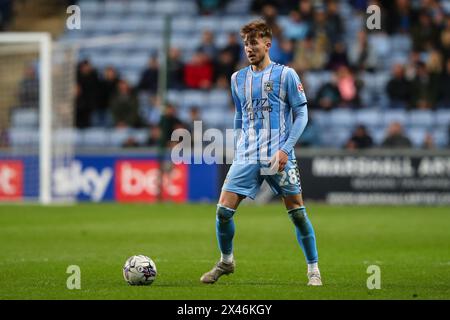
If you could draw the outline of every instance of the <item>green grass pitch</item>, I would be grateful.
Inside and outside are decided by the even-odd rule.
[[[0,299],[250,299],[450,299],[450,210],[444,207],[427,207],[331,206],[314,204],[308,205],[308,212],[316,230],[323,287],[306,287],[306,263],[295,238],[293,227],[281,203],[261,206],[241,206],[236,215],[235,255],[237,266],[235,274],[220,279],[215,285],[204,285],[199,282],[201,274],[210,269],[219,257],[215,236],[215,205],[178,205],[172,204],[150,205],[91,204],[45,207],[25,205],[0,205]],[[146,287],[130,287],[122,278],[122,267],[126,259],[133,254],[144,254],[154,258],[159,275],[153,285]],[[68,275],[65,271],[69,265],[78,265],[81,269],[81,290],[69,290],[65,287]],[[381,269],[381,290],[369,290],[366,285],[368,265],[378,265]]]

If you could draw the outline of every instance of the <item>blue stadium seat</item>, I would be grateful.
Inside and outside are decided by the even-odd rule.
[[[439,109],[435,111],[436,123],[437,126],[447,127],[450,126],[450,110],[448,109]]]
[[[209,92],[207,100],[207,108],[211,108],[224,110],[228,109],[231,104],[231,99],[230,94],[227,90],[215,89]]]
[[[354,110],[346,109],[335,109],[330,112],[330,118],[332,125],[337,126],[335,127],[340,127],[349,129],[354,127],[357,121],[356,116]]]
[[[34,128],[38,128],[39,124],[39,110],[37,109],[14,108],[13,110],[12,108],[11,121],[11,126],[15,128],[26,128],[30,129]]]
[[[109,133],[107,129],[103,128],[99,128],[93,127],[94,128],[89,128],[85,129],[82,131],[83,143],[84,146],[97,147],[103,146],[107,146],[109,143]]]
[[[415,127],[411,127],[413,128],[407,128],[405,131],[406,134],[412,142],[413,146],[418,148],[422,147],[425,137],[427,133],[427,129],[423,128]]]
[[[196,20],[195,17],[187,16],[181,16],[174,19],[172,20],[172,24],[171,26],[174,33],[174,36],[180,33],[192,32],[194,29],[196,24]]]
[[[183,97],[182,92],[182,91],[177,90],[173,90],[169,89],[167,93],[167,98],[169,102],[174,104],[178,106],[181,105]]]
[[[115,128],[115,129],[108,130],[109,140],[109,145],[115,147],[120,147],[131,135],[131,133],[130,129],[124,128],[119,129]]]
[[[407,123],[407,115],[406,111],[402,110],[389,110],[383,113],[383,119],[384,125],[388,126],[390,123],[395,122],[399,122],[404,125]]]
[[[348,140],[350,138],[351,134],[350,130],[334,129],[330,129],[332,130],[325,130],[321,132],[321,142],[324,147],[342,148]]]
[[[429,128],[433,127],[435,118],[433,111],[423,110],[414,110],[409,112],[407,125],[411,127],[416,127]]]
[[[59,146],[76,145],[78,141],[77,140],[77,129],[73,128],[66,128],[62,129],[58,129],[53,132],[52,137],[52,143],[57,146]]]
[[[132,129],[130,133],[130,136],[134,138],[138,144],[143,145],[146,143],[149,137],[149,130],[145,129]]]
[[[206,107],[207,105],[207,93],[202,91],[196,90],[185,90],[183,96],[183,106],[189,108],[195,105],[201,108]]]
[[[148,1],[144,0],[132,0],[134,1],[129,1],[128,8],[129,12],[133,14],[140,15],[146,15],[150,12],[152,5],[152,3]]]
[[[10,128],[9,131],[9,137],[11,145],[11,146],[16,147],[24,147],[37,146],[39,142],[39,136],[40,135],[36,134],[36,129],[16,128]]]
[[[99,1],[96,1],[84,0],[79,2],[79,6],[83,15],[86,13],[90,15],[98,15],[103,13],[105,8],[104,3]]]
[[[217,22],[217,17],[213,17],[201,16],[196,19],[196,23],[195,28],[197,32],[202,32],[206,30],[209,30],[215,32],[220,30],[220,26]]]
[[[356,112],[356,123],[358,124],[362,124],[369,127],[373,127],[374,128],[383,126],[383,119],[381,114],[379,110],[369,109],[362,109],[357,111]]]
[[[449,145],[449,135],[450,133],[448,129],[446,128],[439,128],[434,130],[433,130],[432,134],[434,139],[435,145],[442,148],[444,147],[448,147]]]
[[[316,110],[314,111],[312,111],[311,116],[318,126],[322,128],[326,128],[330,125],[331,119],[330,113],[328,112]]]
[[[128,11],[128,0],[127,2],[121,1],[107,1],[105,4],[104,11],[106,15],[118,15],[118,16],[122,15]]]

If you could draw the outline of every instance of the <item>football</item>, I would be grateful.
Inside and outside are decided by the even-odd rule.
[[[157,272],[156,266],[153,260],[147,256],[141,255],[134,255],[127,259],[123,268],[123,275],[125,280],[128,284],[133,285],[149,285],[153,283],[156,278]]]

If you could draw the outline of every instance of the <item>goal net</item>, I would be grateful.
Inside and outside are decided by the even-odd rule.
[[[49,33],[0,33],[0,201],[39,201],[44,204],[75,200],[68,187],[66,191],[54,189],[57,169],[68,165],[74,157],[75,135],[74,128],[74,103],[76,84],[76,75],[77,51],[74,47],[64,46],[52,42]],[[73,181],[66,181],[70,185]]]

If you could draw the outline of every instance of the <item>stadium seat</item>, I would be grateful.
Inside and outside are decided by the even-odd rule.
[[[89,15],[98,15],[103,13],[105,8],[105,4],[103,2],[97,1],[84,0],[79,2],[79,6],[83,15],[86,13]]]
[[[434,124],[434,121],[435,117],[433,111],[423,110],[413,110],[408,113],[408,118],[407,125],[411,127],[431,128]]]
[[[423,145],[425,137],[427,133],[427,129],[415,127],[411,128],[408,128],[405,130],[406,134],[410,139],[414,147],[420,148]]]
[[[356,112],[356,123],[358,124],[362,124],[366,126],[375,128],[383,125],[383,119],[381,114],[379,110],[369,109],[361,109]]]
[[[130,1],[128,5],[128,9],[130,13],[138,15],[147,15],[151,9],[152,5],[152,3],[148,1],[144,0],[132,0],[134,1]]]
[[[435,111],[435,122],[437,126],[447,127],[450,126],[450,110],[446,109],[439,109]]]
[[[114,147],[118,147],[122,146],[131,135],[131,133],[130,129],[125,128],[123,129],[112,129],[108,131],[110,145]]]
[[[211,108],[223,110],[228,109],[228,108],[231,104],[231,100],[230,93],[226,90],[214,89],[216,90],[211,90],[208,95],[208,98],[206,104],[207,104],[207,108]]]
[[[77,141],[77,132],[78,130],[74,128],[65,128],[63,129],[58,129],[54,131],[52,136],[53,138],[52,143],[54,143],[55,147],[58,148],[58,146],[64,146],[66,147],[71,145],[75,146],[76,145],[81,141]]]
[[[444,148],[449,146],[449,137],[450,133],[448,129],[446,128],[441,128],[443,129],[439,129],[433,130],[432,135],[434,139],[435,144],[437,147]]]
[[[39,111],[38,109],[20,108],[14,108],[16,109],[12,109],[11,120],[11,126],[15,128],[26,128],[30,129],[34,128],[38,128],[39,124]]]
[[[106,146],[109,144],[109,133],[107,129],[103,128],[99,128],[93,127],[94,128],[89,128],[82,130],[83,144],[85,146],[93,147]]]
[[[9,139],[12,147],[26,147],[37,146],[39,142],[39,135],[36,130],[23,128],[10,128],[9,131]]]
[[[215,32],[220,30],[220,26],[217,22],[217,18],[215,17],[211,17],[201,16],[196,19],[196,23],[195,27],[196,31],[201,33],[202,32],[206,30],[209,30]]]
[[[403,110],[389,110],[383,113],[383,124],[386,126],[393,122],[399,122],[404,125],[407,123],[407,115],[405,111]]]
[[[196,90],[185,90],[183,96],[183,101],[182,105],[185,107],[189,108],[193,106],[197,106],[200,108],[206,107],[207,103],[207,93],[202,91]]]
[[[314,110],[311,114],[313,115],[311,116],[320,128],[325,128],[329,126],[331,121],[330,113],[328,112],[316,110]]]
[[[330,119],[332,124],[337,127],[350,128],[351,128],[355,125],[357,120],[354,111],[349,109],[335,109],[330,112]]]

